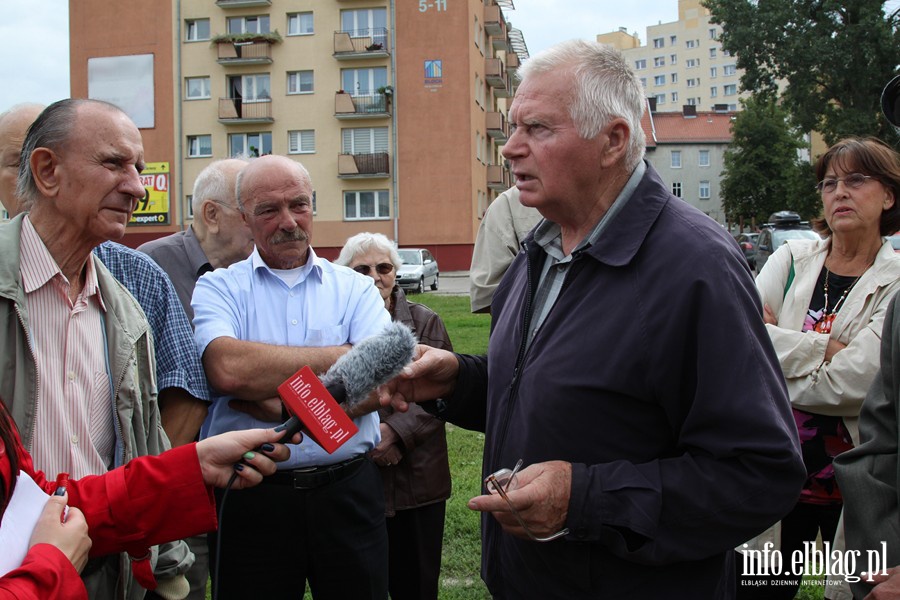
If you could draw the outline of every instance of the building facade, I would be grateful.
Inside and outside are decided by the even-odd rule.
[[[515,85],[512,74],[528,53],[521,32],[508,27],[503,11],[512,7],[509,0],[426,1],[290,0],[71,0],[70,5],[71,95],[107,99],[126,109],[142,130],[146,152],[148,197],[139,207],[125,240],[130,246],[181,229],[191,221],[190,196],[195,176],[213,160],[240,154],[255,156],[271,153],[293,157],[309,169],[315,192],[314,246],[321,255],[333,258],[348,237],[360,231],[382,232],[401,246],[427,246],[445,270],[468,268],[479,219],[491,200],[512,183],[498,151],[508,136],[506,109]]]
[[[641,45],[637,33],[629,34],[624,30],[598,35],[597,40],[620,49],[635,70],[644,86],[647,97],[652,99],[657,111],[681,111],[683,105],[695,106],[697,110],[739,111],[739,85],[742,72],[736,68],[736,58],[723,50],[719,38],[722,26],[711,23],[709,11],[701,5],[701,0],[678,0],[679,21],[647,26],[647,45]]]

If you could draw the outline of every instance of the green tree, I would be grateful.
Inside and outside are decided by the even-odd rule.
[[[897,10],[886,16],[883,1],[873,0],[705,0],[703,4],[710,10],[712,21],[723,26],[721,41],[724,49],[737,56],[737,67],[745,71],[740,84],[744,90],[770,97],[780,96],[794,123],[805,131],[819,131],[829,145],[848,135],[875,135],[896,144],[897,135],[880,113],[880,92],[891,78],[900,59],[900,39]],[[779,93],[780,82],[785,85]]]
[[[743,110],[737,114],[732,127],[732,141],[724,156],[724,170],[721,184],[723,209],[731,222],[756,220],[757,224],[764,222],[773,211],[793,210],[806,219],[817,216],[820,211],[820,203],[814,188],[815,183],[812,168],[808,162],[799,158],[798,151],[806,147],[805,141],[788,123],[788,115],[784,108],[765,95],[743,100]]]

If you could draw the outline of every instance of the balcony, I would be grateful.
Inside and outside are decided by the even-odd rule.
[[[494,139],[495,143],[500,144],[504,144],[508,139],[508,129],[505,117],[501,112],[486,112],[486,132],[488,136]]]
[[[241,65],[272,64],[271,49],[271,41],[252,41],[242,42],[222,41],[217,43],[218,52],[217,57],[217,63],[225,65]]]
[[[241,98],[219,98],[218,119],[220,123],[226,124],[247,123],[272,123],[274,120],[272,116],[272,106],[271,99],[245,100]]]
[[[484,8],[484,29],[490,36],[497,36],[501,35],[505,37],[506,33],[506,24],[501,9],[499,5],[495,4]]]
[[[384,152],[382,153],[354,154],[340,154],[338,158],[338,174],[341,179],[386,178],[390,176],[390,170],[389,165],[390,161],[388,153]]]
[[[497,191],[504,191],[511,187],[511,180],[508,169],[507,169],[501,165],[487,165],[487,187],[492,190]]]
[[[334,57],[339,60],[348,60],[389,57],[388,44],[388,32],[386,28],[369,28],[353,31],[334,31]]]
[[[336,92],[335,97],[335,118],[342,119],[383,118],[390,117],[390,96],[384,93],[378,93],[359,95],[354,95],[344,92]]]
[[[499,90],[506,90],[508,87],[506,73],[500,58],[490,58],[485,60],[485,80],[494,90],[496,95],[500,96]],[[507,96],[501,96],[502,97],[509,97]]]
[[[508,52],[506,55],[506,66],[507,72],[511,75],[515,74],[520,64],[520,60],[518,55],[514,52]]]
[[[223,9],[232,8],[261,7],[271,6],[271,0],[216,0],[216,5]]]

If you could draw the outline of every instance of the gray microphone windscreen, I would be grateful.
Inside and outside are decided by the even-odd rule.
[[[343,383],[347,393],[347,403],[351,406],[363,400],[379,386],[396,377],[404,367],[413,360],[417,341],[411,330],[402,323],[392,322],[382,333],[368,338],[355,345],[335,363],[320,379],[326,387],[335,383]]]

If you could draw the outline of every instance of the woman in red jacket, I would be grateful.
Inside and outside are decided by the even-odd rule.
[[[173,449],[158,456],[143,456],[100,476],[90,476],[68,482],[63,490],[58,489],[61,478],[51,481],[33,467],[31,458],[22,445],[16,428],[4,404],[0,399],[0,525],[16,486],[16,475],[20,473],[29,475],[41,489],[51,495],[31,535],[22,565],[0,577],[0,599],[87,600],[87,594],[78,574],[90,557],[125,551],[131,554],[136,575],[145,587],[154,587],[148,559],[150,546],[215,529],[217,524],[212,487],[225,487],[234,472],[238,473],[232,487],[240,489],[259,484],[263,476],[275,472],[275,461],[287,459],[289,450],[277,442],[284,434],[274,430],[249,430],[227,433]]]

